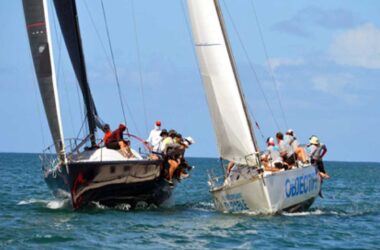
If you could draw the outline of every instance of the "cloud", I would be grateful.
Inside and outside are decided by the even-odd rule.
[[[341,65],[345,65],[362,67],[372,69],[380,69],[380,28],[375,27],[373,24],[368,23],[355,28],[338,34],[334,37],[331,45],[329,51],[332,60]]]
[[[273,59],[269,59],[269,64],[271,67],[273,71],[274,71],[279,68],[285,66],[296,66],[304,64],[304,60],[300,58],[296,59],[282,58],[271,58]]]
[[[353,82],[355,81],[355,77],[353,75],[346,73],[342,73],[340,74],[329,74],[313,76],[311,80],[314,89],[321,92],[340,98],[347,102],[352,103],[358,100],[358,96],[351,92],[355,92],[354,89]]]
[[[314,25],[318,26],[325,29],[339,29],[352,27],[358,23],[358,21],[352,13],[346,10],[342,9],[325,10],[315,7],[308,7],[298,11],[291,19],[285,20],[274,25],[273,28],[277,30],[282,31],[286,33],[303,37],[309,37],[310,33],[307,26]]]

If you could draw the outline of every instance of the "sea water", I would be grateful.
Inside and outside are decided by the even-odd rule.
[[[69,201],[54,199],[44,182],[38,154],[0,154],[0,249],[92,249],[96,248],[109,249],[285,249],[380,249],[380,163],[370,163],[326,162],[326,168],[332,178],[323,183],[323,199],[319,198],[308,212],[291,214],[285,213],[272,216],[255,215],[250,213],[230,214],[216,212],[207,188],[207,170],[213,168],[217,171],[221,168],[217,159],[190,158],[189,162],[195,167],[190,178],[181,182],[175,190],[173,201],[163,208],[147,208],[131,211],[128,205],[111,208],[100,206],[75,212],[71,209]]]

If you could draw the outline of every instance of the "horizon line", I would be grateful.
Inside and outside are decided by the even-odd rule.
[[[380,161],[361,161],[355,160],[351,161],[337,160],[325,160],[325,162],[332,162],[349,163],[374,163],[379,164],[380,162]],[[38,155],[39,154],[43,154],[43,152],[38,153],[36,152],[6,152],[0,151],[0,154],[34,154]],[[217,159],[217,160],[221,157],[209,156],[188,156],[185,158],[200,158]]]

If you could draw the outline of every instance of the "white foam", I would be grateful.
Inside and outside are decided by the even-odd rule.
[[[17,205],[25,205],[38,203],[42,204],[46,204],[50,201],[38,199],[33,199],[32,197],[32,199],[20,201]]]
[[[47,204],[47,208],[54,209],[59,209],[65,207],[66,203],[66,200],[52,200],[54,201],[49,201]]]
[[[67,203],[68,205],[69,200],[50,200],[36,199],[32,198],[32,199],[25,200],[18,202],[17,206],[18,205],[22,205],[39,204],[46,205],[47,208],[52,209],[59,209],[65,207]]]
[[[128,211],[131,209],[131,205],[127,203],[122,203],[124,204],[119,204],[116,206],[115,207],[117,210]]]
[[[233,214],[241,214],[253,216],[261,215],[265,215],[267,214],[263,214],[259,212],[249,211],[239,211],[241,212],[237,212]]]
[[[282,212],[282,215],[293,217],[298,216],[303,216],[318,215],[322,215],[326,213],[321,210],[317,209],[318,210],[310,211],[300,212],[292,213]]]

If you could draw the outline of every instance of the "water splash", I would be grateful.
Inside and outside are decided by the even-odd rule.
[[[316,210],[313,210],[301,212],[290,213],[286,212],[282,212],[281,215],[292,217],[303,216],[307,216],[324,215],[328,213],[319,209]]]
[[[30,198],[32,199],[24,200],[23,200],[17,203],[17,205],[29,205],[33,204],[42,205],[46,207],[47,208],[55,210],[65,208],[71,205],[69,200],[48,200],[38,199]]]

